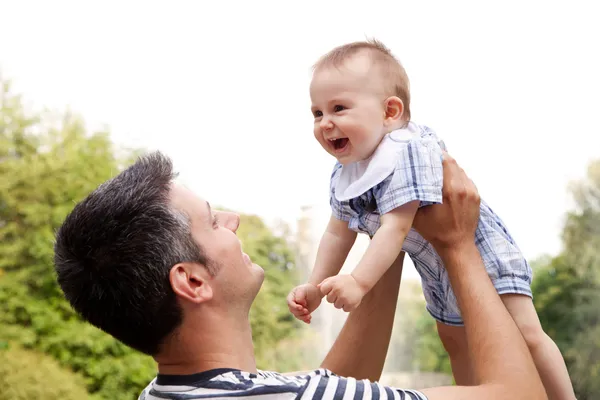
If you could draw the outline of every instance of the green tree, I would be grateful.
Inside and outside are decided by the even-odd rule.
[[[36,399],[59,400],[84,400],[89,398],[82,378],[71,371],[63,368],[51,357],[37,352],[25,350],[14,346],[0,349],[0,400],[23,400]]]
[[[544,329],[557,343],[565,359],[578,399],[583,400],[600,398],[600,324],[600,160],[590,164],[586,178],[574,183],[571,188],[575,206],[573,210],[568,212],[562,236],[564,246],[562,253],[536,270],[532,287],[534,294],[534,302]]]
[[[151,359],[124,346],[102,332],[81,321],[65,300],[56,282],[53,266],[53,245],[54,233],[74,205],[99,184],[114,175],[128,160],[129,152],[118,157],[118,151],[111,142],[107,132],[98,132],[88,135],[81,120],[71,114],[58,118],[48,113],[36,113],[25,111],[20,97],[12,94],[7,83],[3,81],[0,94],[0,216],[0,338],[15,340],[27,348],[33,348],[51,355],[63,365],[84,376],[88,391],[108,398],[130,398],[156,371]]]
[[[444,373],[450,375],[452,374],[450,359],[439,337],[437,330],[436,323],[432,316],[425,310],[424,310],[416,321],[417,340],[416,347],[416,356],[413,366],[424,372],[435,372]]]
[[[578,399],[588,400],[593,399],[598,399],[600,395],[600,324],[596,324],[585,331],[576,336],[572,345],[568,350],[566,354],[569,363],[569,367]],[[595,303],[597,308],[599,303]]]
[[[568,257],[563,254],[550,260],[547,265],[536,269],[532,286],[534,297],[534,303],[541,322],[546,332],[556,343],[563,354],[568,350],[579,333],[589,325],[590,319],[596,312],[593,308],[599,306],[594,304],[598,288],[595,282],[583,279],[579,276],[576,266],[568,261]]]
[[[588,165],[587,176],[583,179],[572,183],[570,189],[575,205],[574,209],[568,213],[562,236],[565,254],[577,269],[579,275],[591,279],[598,280],[599,276],[598,262],[600,255],[600,159]]]
[[[59,118],[49,113],[37,113],[25,110],[20,97],[11,93],[8,83],[0,82],[0,341],[12,340],[27,349],[33,349],[50,355],[64,367],[72,370],[84,378],[88,392],[98,398],[113,399],[134,399],[156,373],[156,366],[152,359],[125,346],[103,332],[82,321],[65,300],[56,282],[53,264],[53,247],[54,233],[74,205],[100,184],[113,176],[131,162],[134,152],[114,146],[107,132],[88,133],[81,119],[69,114]],[[285,294],[292,284],[294,271],[292,253],[284,237],[273,234],[257,216],[244,216],[240,235],[247,253],[266,270],[265,286],[252,310],[252,324],[257,342],[257,357],[261,366],[266,364],[267,354],[281,342],[293,334],[294,323],[286,313]]]

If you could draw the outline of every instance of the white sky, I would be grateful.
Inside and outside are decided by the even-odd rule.
[[[444,139],[450,151],[476,183],[482,195],[503,218],[529,258],[559,250],[562,219],[570,203],[566,191],[569,180],[584,176],[588,161],[600,157],[600,77],[598,3],[593,1],[504,1],[500,2],[424,1],[305,1],[301,2],[261,1],[164,2],[0,1],[0,70],[32,104],[63,110],[67,107],[83,115],[90,127],[108,125],[116,142],[162,150],[173,157],[183,181],[212,203],[293,222],[301,205],[316,204],[327,209],[329,176],[334,160],[313,140],[308,87],[312,62],[335,45],[372,36],[385,42],[402,61],[411,79],[413,121],[432,127]]]

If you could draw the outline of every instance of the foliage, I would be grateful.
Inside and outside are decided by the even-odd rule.
[[[546,332],[556,343],[563,353],[568,350],[569,346],[573,343],[577,335],[588,326],[590,318],[598,312],[593,308],[598,306],[597,285],[592,281],[581,279],[578,275],[575,267],[568,262],[566,255],[560,255],[551,260],[548,265],[540,268],[536,271],[532,287],[534,295],[534,303],[541,322]]]
[[[0,400],[25,400],[36,399],[59,400],[84,400],[88,398],[84,383],[81,377],[66,369],[60,367],[58,363],[50,357],[37,352],[25,350],[14,346],[0,349]]]
[[[435,320],[426,310],[420,282],[402,281],[391,341],[386,363],[386,370],[398,372],[417,371],[451,374],[449,358],[438,335]]]
[[[532,287],[534,294],[534,302],[544,329],[556,342],[564,356],[578,399],[583,400],[600,398],[600,236],[600,161],[596,161],[589,166],[587,178],[573,184],[571,190],[575,204],[574,210],[568,213],[562,236],[564,247],[563,252],[537,271]]]
[[[63,365],[84,376],[88,391],[109,398],[130,398],[156,371],[151,359],[124,346],[102,332],[81,321],[64,299],[55,279],[53,267],[53,243],[54,233],[73,206],[99,184],[114,175],[128,160],[119,156],[105,131],[88,135],[81,119],[68,115],[54,121],[52,115],[27,113],[19,97],[12,95],[5,82],[0,97],[0,174],[3,178],[0,182],[0,267],[3,271],[0,281],[0,337],[16,340],[23,346],[40,350],[52,356]]]
[[[600,324],[596,323],[594,326],[587,329],[576,336],[571,347],[567,350],[566,355],[571,375],[576,393],[578,399],[598,399],[600,394]],[[595,303],[597,308],[599,303]]]
[[[101,183],[113,176],[131,162],[135,152],[114,147],[107,132],[88,133],[81,119],[69,114],[58,118],[48,113],[26,112],[19,96],[12,94],[8,84],[0,81],[0,199],[0,341],[13,340],[24,347],[45,353],[84,378],[88,392],[100,399],[134,399],[157,372],[153,359],[127,347],[80,319],[66,302],[57,284],[53,268],[53,245],[54,233],[73,206]],[[244,216],[240,236],[249,255],[266,269],[265,286],[252,311],[252,323],[257,341],[257,357],[260,362],[270,347],[291,335],[294,327],[285,307],[285,295],[291,286],[293,273],[293,258],[284,238],[274,235],[257,216]]]
[[[452,374],[450,359],[438,335],[435,319],[425,310],[416,321],[417,339],[417,357],[415,357],[413,365],[423,372],[435,372],[444,373],[450,375]]]

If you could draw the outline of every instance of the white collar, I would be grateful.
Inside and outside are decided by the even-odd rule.
[[[343,201],[358,197],[381,182],[391,174],[395,169],[400,151],[414,138],[420,136],[420,129],[415,123],[409,122],[406,128],[399,129],[386,134],[372,155],[367,159],[343,166],[336,184],[335,191],[335,196],[338,201]]]

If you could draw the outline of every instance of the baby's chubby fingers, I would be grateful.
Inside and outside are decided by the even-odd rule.
[[[317,286],[318,288],[321,292],[323,296],[328,296],[333,289],[336,281],[336,276],[332,276],[325,279],[318,285]]]
[[[289,310],[295,315],[301,315],[307,313],[308,311],[306,308],[306,300],[300,293],[300,297],[298,294],[298,290],[295,289],[290,292],[286,298]]]

